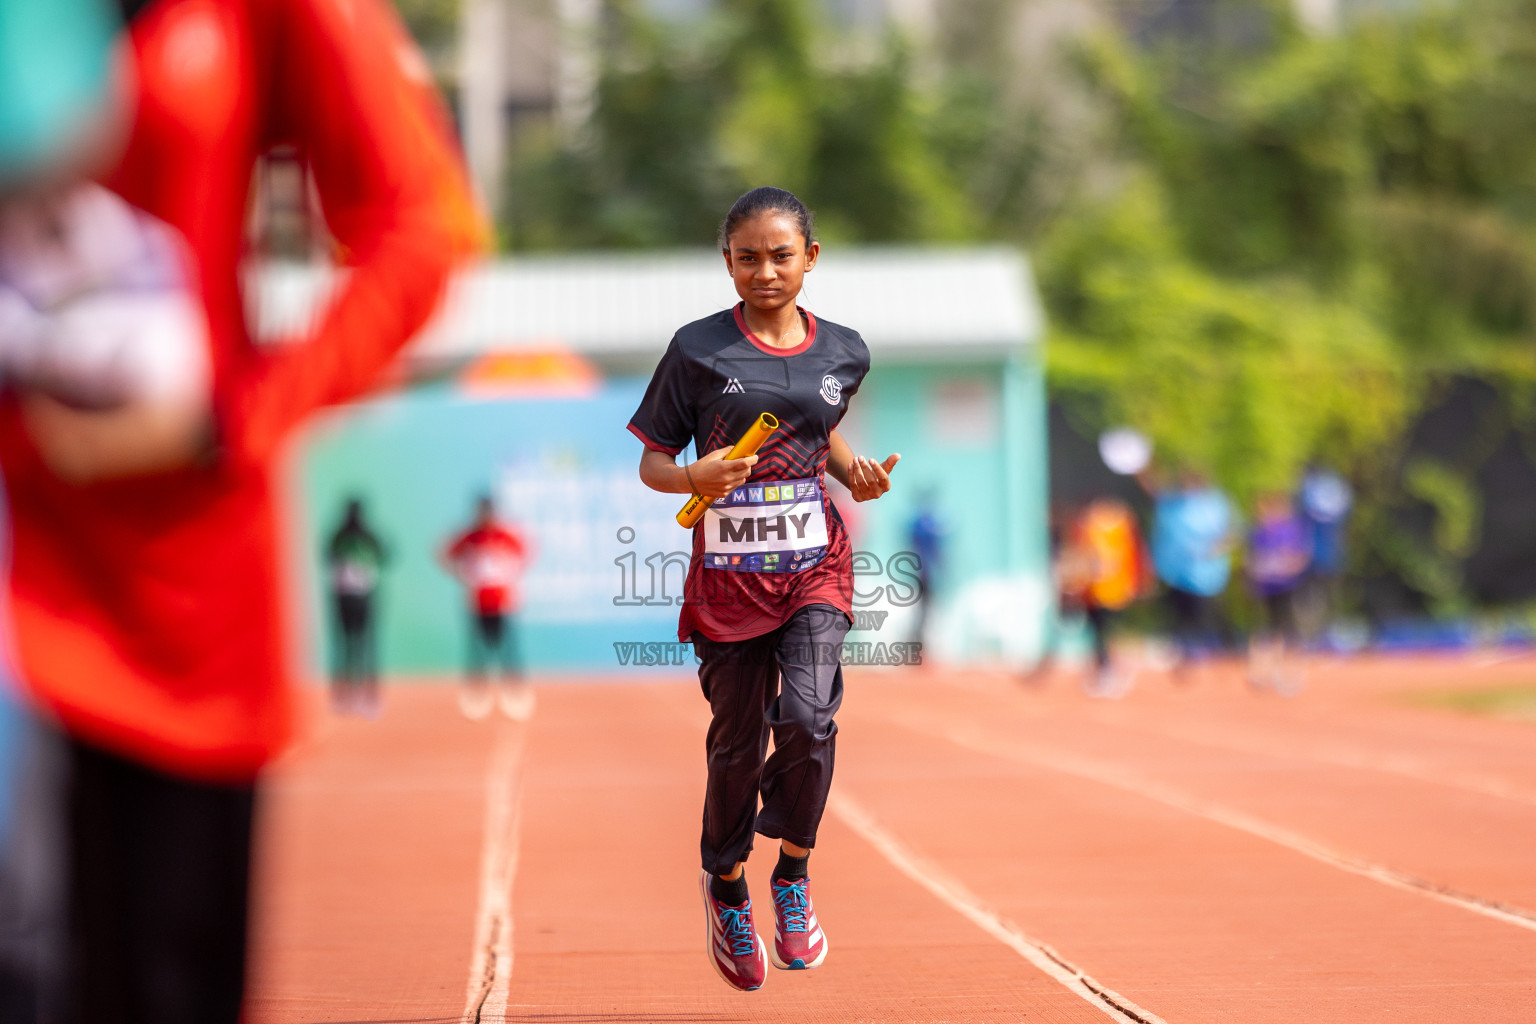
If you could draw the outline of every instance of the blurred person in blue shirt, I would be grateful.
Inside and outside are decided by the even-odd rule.
[[[936,511],[937,491],[929,486],[918,494],[916,512],[909,526],[908,535],[909,548],[918,558],[918,596],[913,638],[919,642],[923,640],[931,605],[933,589],[937,578],[942,569],[947,526]]]
[[[1268,493],[1259,498],[1255,523],[1249,535],[1246,569],[1250,584],[1262,610],[1261,624],[1249,647],[1249,682],[1255,689],[1268,688],[1284,696],[1292,696],[1299,692],[1303,682],[1300,664],[1293,664],[1293,657],[1301,645],[1296,600],[1313,559],[1312,528],[1286,493]]]
[[[1176,487],[1155,491],[1154,520],[1151,543],[1153,565],[1157,577],[1163,584],[1180,658],[1176,673],[1179,677],[1210,645],[1216,626],[1214,600],[1225,591],[1231,574],[1233,538],[1237,519],[1228,496],[1198,472],[1184,471]]]
[[[1312,554],[1308,575],[1300,593],[1299,608],[1303,638],[1313,639],[1328,627],[1337,601],[1337,593],[1346,562],[1346,535],[1354,497],[1350,485],[1337,473],[1321,466],[1311,466],[1305,475],[1296,502],[1310,530]]]

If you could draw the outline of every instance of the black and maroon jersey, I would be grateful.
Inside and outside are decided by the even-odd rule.
[[[769,489],[777,481],[823,481],[831,431],[838,425],[870,366],[867,347],[856,331],[806,315],[807,339],[793,349],[778,349],[765,344],[748,329],[739,306],[689,324],[675,333],[628,428],[649,448],[677,455],[692,442],[699,456],[734,444],[764,411],[778,418],[780,427],[761,448],[747,488],[733,496],[741,503],[762,502],[758,487]],[[696,529],[678,636],[688,641],[695,629],[716,641],[741,640],[773,631],[802,606],[827,603],[851,615],[851,553],[847,532],[823,487],[816,486],[826,527],[825,547],[791,569],[788,555],[706,556],[706,530],[714,520],[706,517]],[[756,519],[757,527],[786,533],[782,517],[777,523]],[[741,518],[725,524],[726,532],[735,527],[750,534],[752,522]]]

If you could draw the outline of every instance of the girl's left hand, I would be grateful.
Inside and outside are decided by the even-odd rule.
[[[848,468],[848,486],[854,500],[858,502],[877,499],[889,490],[891,485],[889,475],[902,456],[893,453],[881,464],[871,458],[863,456],[854,456]]]

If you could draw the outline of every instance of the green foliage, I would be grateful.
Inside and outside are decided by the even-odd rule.
[[[1060,228],[1044,255],[1044,282],[1063,321],[1048,350],[1051,381],[1068,409],[1089,410],[1091,430],[1113,422],[1133,423],[1151,435],[1164,462],[1212,472],[1241,498],[1294,486],[1305,463],[1325,451],[1351,470],[1373,459],[1398,436],[1412,405],[1412,386],[1386,334],[1353,305],[1318,297],[1293,280],[1246,281],[1221,278],[1183,256],[1162,193],[1154,181],[1124,189],[1116,205]]]
[[[1472,475],[1488,454],[1480,440],[1461,465],[1406,459],[1408,429],[1438,380],[1485,379],[1512,404],[1501,430],[1528,418],[1536,308],[1536,5],[1529,0],[1473,0],[1361,18],[1333,37],[1310,36],[1287,26],[1284,14],[1256,5],[1268,28],[1235,44],[1217,34],[1183,38],[1137,51],[1113,34],[1091,39],[1082,52],[1087,87],[1107,112],[1120,184],[1110,191],[1080,192],[1073,207],[1036,242],[1054,328],[1050,378],[1071,413],[1089,429],[1126,421],[1149,430],[1166,460],[1205,468],[1240,496],[1290,484],[1305,461],[1320,458],[1348,471],[1360,490],[1356,558],[1417,594],[1427,608],[1449,613],[1466,607],[1461,564],[1477,547],[1484,505]]]
[[[516,249],[696,245],[709,242],[734,197],[756,185],[773,184],[795,191],[815,210],[828,239],[871,242],[974,238],[976,229],[969,202],[928,143],[929,125],[903,46],[891,38],[875,60],[840,64],[834,59],[837,36],[816,23],[809,0],[730,0],[708,24],[689,34],[664,29],[624,7],[613,9],[593,119],[579,139],[546,138],[525,149],[512,173],[511,244]]]
[[[394,0],[395,6],[416,42],[428,53],[438,53],[449,49],[455,41],[458,24],[460,0]]]
[[[724,0],[702,24],[661,26],[617,0],[607,10],[595,114],[577,133],[549,130],[519,139],[505,224],[513,249],[705,245],[735,195],[766,182],[796,190],[815,210],[829,242],[1009,240],[1032,250],[1050,316],[1049,379],[1056,398],[1086,431],[1126,422],[1150,432],[1164,462],[1207,470],[1241,499],[1294,484],[1304,463],[1321,458],[1348,472],[1359,492],[1357,557],[1443,611],[1463,602],[1460,563],[1477,543],[1482,501],[1472,481],[1488,450],[1455,465],[1408,461],[1408,429],[1443,380],[1488,380],[1509,405],[1501,424],[1536,439],[1536,0],[1468,0],[1358,16],[1332,37],[1300,32],[1282,0],[1217,0],[1199,7],[1200,24],[1177,35],[1107,29],[1031,64],[1018,57],[1022,5],[1005,0],[952,4],[924,51],[898,38],[855,40],[821,22],[813,0]],[[410,0],[425,10],[452,0]]]

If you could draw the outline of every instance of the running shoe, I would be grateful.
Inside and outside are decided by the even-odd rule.
[[[766,976],[767,961],[761,939],[755,932],[750,898],[739,906],[729,906],[714,898],[710,887],[711,875],[702,871],[700,879],[701,893],[705,904],[707,917],[707,952],[711,963],[724,981],[741,991],[752,991],[761,987]]]
[[[1100,699],[1120,699],[1130,692],[1134,684],[1134,677],[1111,666],[1096,670],[1091,676],[1084,678],[1083,691],[1087,696]]]
[[[470,720],[482,720],[490,714],[495,705],[495,696],[489,686],[482,681],[464,683],[459,690],[458,703],[461,713]]]
[[[526,722],[530,720],[535,710],[536,704],[535,693],[531,686],[520,682],[503,686],[500,692],[498,702],[503,713],[513,721]]]
[[[818,967],[824,960],[828,951],[828,942],[816,916],[809,892],[807,877],[793,880],[774,879],[771,887],[777,922],[772,958],[775,967],[787,970],[802,970]]]

